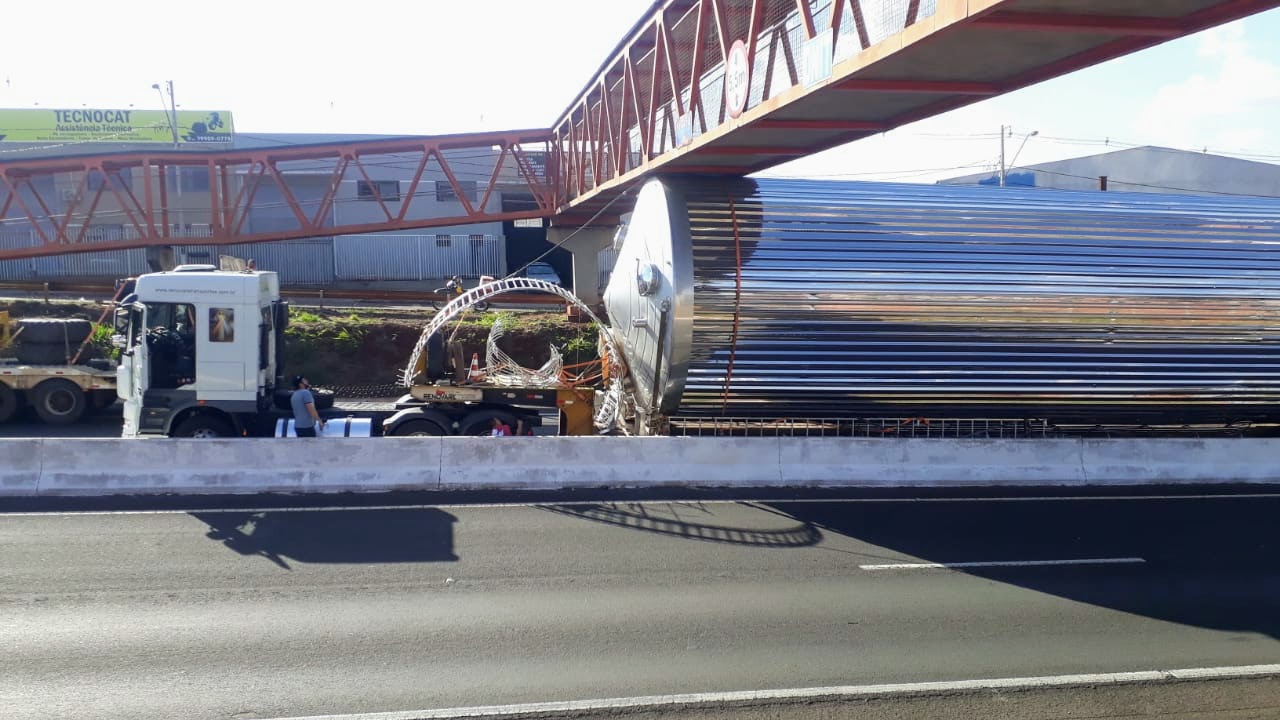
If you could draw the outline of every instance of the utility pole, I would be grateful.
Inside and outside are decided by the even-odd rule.
[[[178,120],[176,108],[176,100],[174,94],[174,85],[172,80],[167,80],[167,86],[171,109],[171,120],[170,125],[173,138],[174,148],[178,150],[179,146]]]
[[[1000,129],[1000,163],[999,186],[1004,188],[1006,184],[1005,142],[1005,138],[1007,126],[1002,125]]]
[[[161,94],[162,104],[162,108],[165,112],[167,121],[171,131],[174,149],[179,149],[179,144],[178,123],[176,109],[176,101],[174,95],[174,85],[172,80],[166,81],[169,99],[170,108],[164,108],[164,94],[161,90],[159,84],[153,84],[151,87]]]
[[[166,81],[169,99],[169,108],[164,110],[171,131],[174,149],[178,150],[180,145],[176,107],[176,100],[174,94],[174,84],[172,80]],[[182,166],[173,169],[175,190],[177,195],[177,204],[178,228],[180,232],[185,232],[184,205],[182,183]],[[158,83],[151,86],[161,95],[163,109],[164,95]],[[166,182],[167,178],[162,178],[160,182]]]
[[[1007,179],[1007,168],[1005,158],[1005,142],[1006,132],[1012,137],[1012,126],[1001,126],[1000,137],[1000,176],[999,183],[1001,187],[1005,187]],[[1030,138],[1038,135],[1038,130],[1034,130],[1024,136],[1023,140],[1014,156],[1010,164],[1016,166],[1016,162],[1027,142]]]

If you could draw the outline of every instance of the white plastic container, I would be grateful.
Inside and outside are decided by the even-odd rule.
[[[317,437],[372,437],[372,419],[366,418],[346,417],[348,418],[330,418],[325,420],[325,425],[322,431],[317,433]],[[278,419],[276,426],[275,437],[296,437],[295,419]]]

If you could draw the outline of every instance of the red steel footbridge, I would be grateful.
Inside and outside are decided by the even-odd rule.
[[[1278,0],[689,0],[660,0],[631,28],[550,128],[207,150],[179,149],[86,153],[82,146],[36,154],[0,152],[0,259],[180,244],[223,245],[545,217],[558,226],[613,225],[628,208],[629,190],[651,173],[744,175],[1279,6]],[[390,184],[380,179],[390,167],[410,179]]]

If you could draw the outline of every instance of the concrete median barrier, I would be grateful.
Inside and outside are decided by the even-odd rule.
[[[56,450],[44,452],[39,484],[39,495],[176,494],[220,494],[274,492],[302,493],[436,489],[439,483],[440,438],[394,438],[376,439],[316,438],[312,439],[152,440],[58,440]]]
[[[1229,484],[1280,483],[1280,439],[1247,438],[1243,439],[1150,439],[1082,440],[1082,463],[1085,476],[1090,484],[1122,485],[1135,484],[1218,483]]]
[[[520,489],[550,489],[569,487],[722,486],[768,486],[781,484],[778,467],[778,438],[681,438],[659,437],[629,438],[591,437],[556,437],[552,438],[448,438],[442,444],[441,487],[447,489],[507,488]]]
[[[1027,440],[1005,441],[980,440],[794,438],[782,442],[780,450],[780,474],[785,485],[851,485],[871,487],[900,486],[914,487],[1028,485],[1064,485],[1083,484],[1085,479],[1081,464],[1079,440]]]
[[[4,441],[0,451],[0,496],[36,496],[43,455],[42,439],[16,439]]]
[[[1280,440],[1245,439],[1095,440],[890,440],[818,438],[611,438],[607,437],[483,438],[352,438],[213,440],[0,440],[0,496],[43,495],[306,493],[455,489],[553,489],[583,487],[935,487],[1054,486],[1234,483],[1280,483]]]

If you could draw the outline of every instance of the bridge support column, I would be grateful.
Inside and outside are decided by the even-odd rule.
[[[553,228],[547,229],[547,241],[554,245],[558,244],[573,254],[573,268],[572,287],[574,294],[586,304],[593,306],[600,302],[598,252],[612,244],[617,229],[613,227],[588,227],[576,232],[569,228]]]

